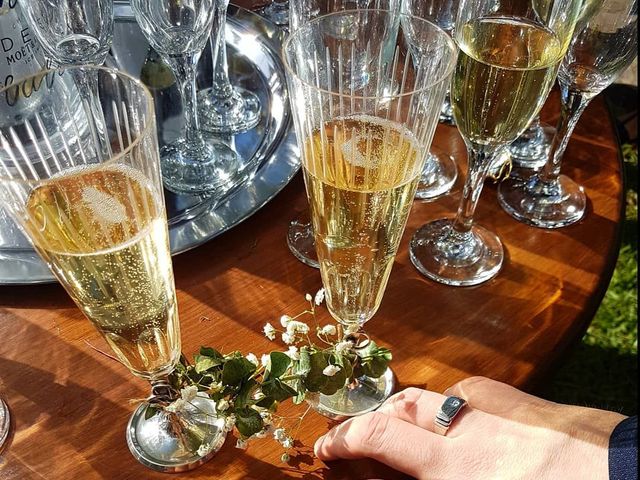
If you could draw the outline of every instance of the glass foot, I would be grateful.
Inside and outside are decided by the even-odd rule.
[[[166,189],[178,194],[196,194],[208,192],[229,184],[241,167],[236,153],[226,145],[214,140],[207,136],[202,135],[199,140],[189,141],[183,138],[163,147],[160,152],[163,181]]]
[[[579,185],[565,175],[560,175],[556,182],[550,183],[543,182],[537,175],[526,180],[514,179],[508,179],[500,184],[498,192],[498,200],[504,210],[519,221],[541,228],[551,229],[560,228],[578,222],[585,214],[587,202],[583,187]]]
[[[433,200],[449,192],[457,179],[458,173],[457,167],[455,161],[451,156],[440,150],[432,148],[425,163],[421,177],[416,191],[415,198],[422,200]]]
[[[363,377],[358,378],[354,383],[347,386],[330,396],[321,394],[312,395],[308,396],[308,402],[316,411],[326,417],[340,421],[352,417],[361,415],[377,409],[393,393],[395,386],[395,376],[389,367],[386,372],[379,378]]]
[[[208,461],[222,446],[226,438],[223,419],[216,416],[215,402],[207,398],[199,396],[189,402],[185,408],[178,413],[172,414],[163,411],[145,420],[145,415],[148,403],[143,404],[138,407],[130,419],[126,433],[127,443],[132,454],[142,464],[157,471],[169,473],[183,472],[194,469]]]
[[[303,263],[314,268],[319,268],[319,263],[315,247],[315,243],[312,226],[309,219],[301,216],[291,221],[289,227],[287,234],[287,245],[295,257]]]
[[[472,286],[488,281],[497,275],[503,263],[504,255],[502,243],[496,235],[480,226],[473,226],[469,232],[459,233],[452,229],[453,219],[441,219],[425,225],[416,231],[411,240],[409,252],[412,263],[424,276],[443,284],[455,286]]]
[[[198,93],[198,113],[201,129],[215,133],[236,134],[250,129],[256,126],[260,120],[261,104],[257,95],[241,87],[233,86],[233,93],[230,98],[222,99],[216,96],[213,88],[204,89]]]
[[[538,169],[544,166],[547,160],[551,143],[556,132],[555,128],[545,124],[541,124],[532,132],[527,132],[513,142],[508,148],[510,154],[513,162],[516,167],[530,169]]]
[[[288,26],[289,22],[289,6],[288,2],[278,1],[273,0],[270,4],[265,7],[262,12],[264,17],[273,23],[278,26]]]
[[[0,452],[4,444],[8,437],[10,428],[10,415],[8,407],[4,401],[0,397]]]

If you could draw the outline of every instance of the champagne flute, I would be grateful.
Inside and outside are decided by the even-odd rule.
[[[152,383],[152,396],[137,408],[129,422],[126,437],[131,452],[144,465],[157,470],[171,472],[182,471],[198,466],[214,454],[224,441],[225,435],[221,419],[216,418],[215,403],[205,396],[197,396],[181,410],[171,413],[161,409],[155,416],[148,416],[149,408],[167,405],[178,397],[168,379],[180,356],[180,333],[159,164],[153,98],[139,81],[115,70],[93,67],[77,67],[97,79],[97,92],[113,156],[105,161],[98,153],[100,147],[83,124],[98,121],[85,111],[73,111],[74,100],[85,86],[72,69],[44,72],[14,84],[0,92],[3,121],[0,125],[0,202],[21,228],[75,303],[101,334],[119,359],[133,374]],[[46,87],[48,91],[44,101],[26,114],[21,105],[29,100],[25,93]]]
[[[637,0],[597,0],[586,2],[577,25],[575,35],[558,73],[562,105],[561,114],[546,164],[542,170],[525,179],[508,179],[500,185],[498,197],[501,206],[513,217],[525,223],[542,228],[558,228],[573,224],[583,218],[586,208],[586,198],[583,188],[568,177],[560,174],[562,158],[570,137],[582,113],[593,98],[613,82],[632,62],[637,55],[637,31],[638,13]]]
[[[540,19],[528,1],[514,2],[507,0],[461,0],[454,37],[460,51],[451,87],[451,94],[456,122],[468,149],[469,168],[460,204],[455,219],[443,219],[432,222],[420,228],[411,240],[410,255],[413,264],[423,275],[441,283],[457,286],[475,285],[493,278],[500,271],[504,256],[502,244],[496,235],[473,223],[473,215],[487,175],[506,145],[515,140],[525,129],[541,108],[553,84],[559,64],[568,46],[577,16],[581,0],[548,0],[552,14]]]
[[[193,194],[211,193],[227,184],[239,167],[236,153],[228,147],[200,128],[197,112],[196,77],[196,67],[205,44],[210,34],[215,12],[213,0],[132,0],[132,7],[135,16],[148,42],[160,55],[165,63],[171,68],[182,96],[185,130],[185,136],[165,146],[160,151],[164,184],[167,189],[176,193]]]
[[[289,28],[292,33],[306,22],[325,14],[347,10],[372,9],[380,9],[389,10],[397,14],[400,13],[400,0],[291,0],[289,7]],[[312,226],[308,212],[306,211],[298,215],[290,222],[287,234],[287,245],[295,257],[303,263],[314,268],[319,268]],[[360,64],[354,67],[366,72],[361,63],[366,58],[362,57],[358,60]],[[393,55],[393,48],[387,48],[387,55]],[[334,25],[335,32],[339,32],[341,25]],[[359,78],[358,82],[363,83],[367,78]]]
[[[456,53],[453,41],[443,30],[426,20],[383,10],[350,10],[324,15],[304,24],[292,32],[283,47],[285,66],[297,136],[302,154],[302,164],[328,312],[350,332],[357,331],[378,311],[412,203],[422,167],[437,124],[437,117],[453,67]],[[360,377],[353,383],[340,388],[335,395],[320,395],[313,405],[322,414],[337,418],[362,414],[378,407],[392,392],[394,381],[393,373],[388,369],[380,378]],[[353,340],[356,348],[363,348],[367,342],[365,333],[345,337]],[[357,62],[352,60],[362,54],[373,61]],[[341,25],[342,35],[336,37],[336,25]],[[369,81],[360,82],[364,71]]]
[[[416,198],[422,200],[433,200],[446,194],[450,191],[458,177],[458,170],[454,158],[440,149],[432,148],[428,155],[416,194]],[[453,36],[455,20],[460,0],[402,0],[402,12],[429,20],[435,23],[448,33]],[[440,122],[448,124],[454,124],[449,92],[447,91],[440,116]]]
[[[228,73],[227,52],[225,38],[226,17],[229,0],[215,0],[215,14],[213,30],[214,34],[210,38],[210,42],[213,64],[213,87],[201,90],[198,94],[200,124],[202,129],[216,133],[237,134],[255,127],[259,122],[261,109],[260,100],[256,94],[246,89],[231,84]]]

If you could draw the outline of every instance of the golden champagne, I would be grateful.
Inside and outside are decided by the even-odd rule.
[[[62,176],[52,178],[32,192],[28,200],[26,225],[37,249],[50,265],[58,278],[79,307],[104,336],[119,358],[136,375],[149,378],[170,372],[180,353],[179,327],[167,231],[162,202],[148,181],[138,171],[123,165],[80,168]]]
[[[305,141],[304,172],[314,229],[318,257],[329,310],[341,323],[362,323],[370,319],[379,307],[413,200],[423,162],[423,154],[411,132],[401,125],[367,116],[356,116],[327,122],[322,129],[316,131]]]
[[[523,132],[542,106],[553,84],[564,49],[563,45],[552,31],[523,19],[507,17],[487,17],[464,24],[456,35],[460,50],[452,84],[451,97],[457,124],[464,137],[476,145],[499,145],[512,142]]]

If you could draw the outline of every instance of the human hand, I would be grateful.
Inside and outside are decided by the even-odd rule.
[[[608,479],[608,445],[611,432],[624,417],[617,413],[550,402],[525,393],[505,384],[482,377],[471,377],[456,384],[441,394],[413,388],[406,389],[389,398],[378,410],[342,423],[315,442],[315,453],[322,460],[371,458],[419,479],[536,479]],[[447,396],[463,397],[468,403],[457,415],[445,437],[434,433],[433,424],[435,415]]]

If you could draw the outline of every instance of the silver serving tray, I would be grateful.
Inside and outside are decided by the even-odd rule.
[[[252,130],[222,139],[230,143],[244,163],[244,175],[241,180],[213,197],[176,195],[165,191],[172,254],[178,254],[198,246],[238,224],[258,210],[278,193],[291,179],[299,168],[299,153],[292,127],[283,67],[280,58],[280,50],[283,37],[282,31],[261,17],[242,8],[229,5],[226,35],[231,81],[257,93],[263,108],[260,124]],[[48,283],[56,280],[15,225],[0,208],[0,285]],[[133,17],[131,7],[124,2],[115,2],[114,43],[107,64],[139,77],[149,53],[149,46]],[[183,127],[180,101],[175,82],[165,87],[152,88],[155,100],[160,146],[178,136]],[[210,50],[207,45],[199,65],[198,88],[210,87],[212,80]]]

